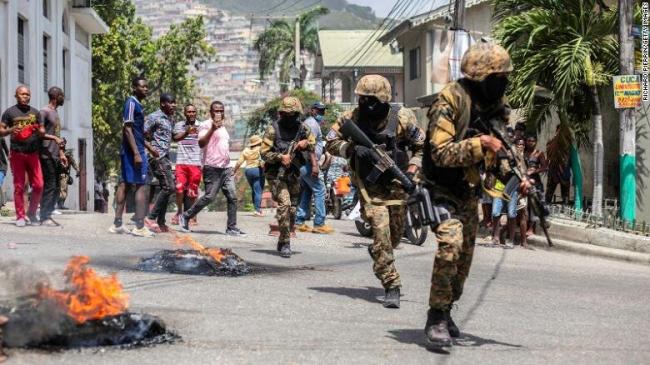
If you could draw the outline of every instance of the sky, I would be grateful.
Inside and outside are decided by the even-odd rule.
[[[366,6],[370,6],[375,12],[376,16],[382,18],[386,16],[391,10],[395,4],[399,0],[348,0],[349,3]],[[448,2],[447,0],[428,0],[422,2],[421,11],[413,12],[419,14],[428,11],[433,5],[436,9],[439,6]],[[407,0],[410,1],[416,1],[414,0]]]

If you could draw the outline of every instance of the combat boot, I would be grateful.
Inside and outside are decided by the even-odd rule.
[[[398,287],[393,287],[395,288],[390,288],[385,290],[385,296],[384,300],[383,305],[386,308],[400,308],[400,288]]]
[[[446,310],[445,313],[446,318],[448,327],[448,331],[451,337],[454,338],[458,338],[460,335],[460,331],[458,327],[453,320],[450,314],[450,310]]]
[[[284,258],[290,258],[292,254],[291,248],[290,247],[290,243],[283,243],[281,246],[279,255]]]
[[[448,346],[452,346],[452,342],[448,327],[448,322],[446,316],[445,311],[431,308],[428,312],[427,321],[425,327],[425,333],[430,344],[441,347]]]

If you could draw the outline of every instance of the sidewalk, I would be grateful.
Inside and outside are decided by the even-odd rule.
[[[593,228],[584,223],[564,219],[553,218],[549,219],[551,226],[549,231],[555,247],[549,249],[563,250],[576,253],[650,265],[650,237],[621,232],[605,228]],[[529,243],[540,248],[549,248],[543,234],[529,237]]]

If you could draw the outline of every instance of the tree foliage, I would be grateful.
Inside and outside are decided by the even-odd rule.
[[[596,0],[563,1],[559,0],[494,0],[497,23],[494,32],[495,36],[508,50],[512,58],[514,69],[508,94],[510,102],[517,108],[523,108],[528,124],[538,127],[547,119],[552,108],[557,108],[559,113],[564,113],[574,126],[583,126],[591,118],[593,107],[589,92],[590,88],[607,85],[618,70],[617,14],[615,10],[598,8]],[[539,90],[548,91],[547,97],[539,97]]]
[[[260,77],[262,80],[268,75],[274,72],[279,63],[279,80],[284,83],[283,90],[286,90],[290,79],[289,70],[295,59],[295,21],[277,20],[272,22],[270,27],[258,36],[254,44],[254,49],[260,53],[259,68]],[[327,8],[320,6],[309,11],[299,15],[298,21],[300,25],[300,51],[305,50],[313,54],[317,53],[318,41],[318,29],[316,25],[317,18],[330,12]]]
[[[190,74],[190,67],[197,67],[201,64],[209,61],[215,54],[214,49],[205,41],[206,31],[201,17],[189,18],[179,25],[172,25],[168,33],[156,39],[153,38],[151,29],[135,16],[135,7],[130,0],[108,0],[94,5],[95,9],[110,28],[108,33],[94,36],[92,54],[93,69],[92,106],[93,115],[94,155],[96,173],[100,176],[105,176],[117,167],[118,155],[122,137],[122,109],[124,101],[131,92],[131,80],[136,76],[141,75],[148,78],[151,92],[144,104],[146,112],[153,112],[158,106],[158,97],[161,92],[168,92],[176,95],[179,104],[191,101],[195,91],[194,79]]]
[[[257,134],[262,134],[267,126],[273,121],[277,119],[278,111],[283,97],[279,97],[269,101],[259,108],[254,111],[248,119],[247,123],[248,127],[248,135]],[[315,93],[299,89],[288,92],[285,96],[296,96],[301,102],[304,109],[304,115],[309,112],[310,106],[321,99]],[[323,128],[324,134],[338,117],[343,110],[337,103],[326,104],[325,122]]]
[[[617,11],[606,7],[599,0],[494,0],[494,12],[497,22],[494,32],[495,36],[510,52],[514,67],[508,94],[510,101],[515,108],[521,108],[528,124],[537,127],[549,119],[551,112],[556,112],[560,120],[560,132],[551,142],[549,157],[551,166],[557,168],[565,165],[569,157],[569,146],[573,139],[571,131],[581,132],[584,138],[591,120],[594,133],[594,187],[592,208],[595,215],[600,215],[602,200],[602,161],[603,157],[602,122],[598,89],[609,84],[612,76],[619,72],[619,48],[617,34]]]

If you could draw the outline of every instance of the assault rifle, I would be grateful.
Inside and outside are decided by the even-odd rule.
[[[375,157],[375,161],[362,161],[373,164],[373,169],[365,179],[372,184],[376,183],[379,178],[383,173],[387,172],[399,181],[406,192],[411,193],[415,190],[415,185],[411,179],[399,168],[385,150],[383,146],[376,145],[372,141],[352,120],[346,120],[341,127],[339,131],[345,138],[348,138],[358,145],[365,147],[374,152]]]
[[[553,246],[551,238],[548,232],[548,228],[546,219],[550,214],[547,206],[545,205],[542,194],[533,184],[527,191],[527,196],[530,204],[535,215],[539,217],[541,226],[547,241],[549,247]],[[497,127],[490,121],[486,122],[480,117],[476,120],[483,128],[483,129],[491,132],[495,137],[501,141],[506,150],[510,152],[511,156],[509,163],[512,170],[520,182],[528,178],[525,173],[521,171],[518,165],[514,159],[517,153],[514,147]]]
[[[295,168],[298,170],[303,166],[299,162],[296,156],[298,152],[296,149],[301,137],[301,131],[300,128],[295,137],[288,146],[286,151],[283,152],[283,154],[289,154],[291,159],[290,165],[286,167],[281,163],[280,164],[277,175],[278,179],[284,179],[288,170]]]

